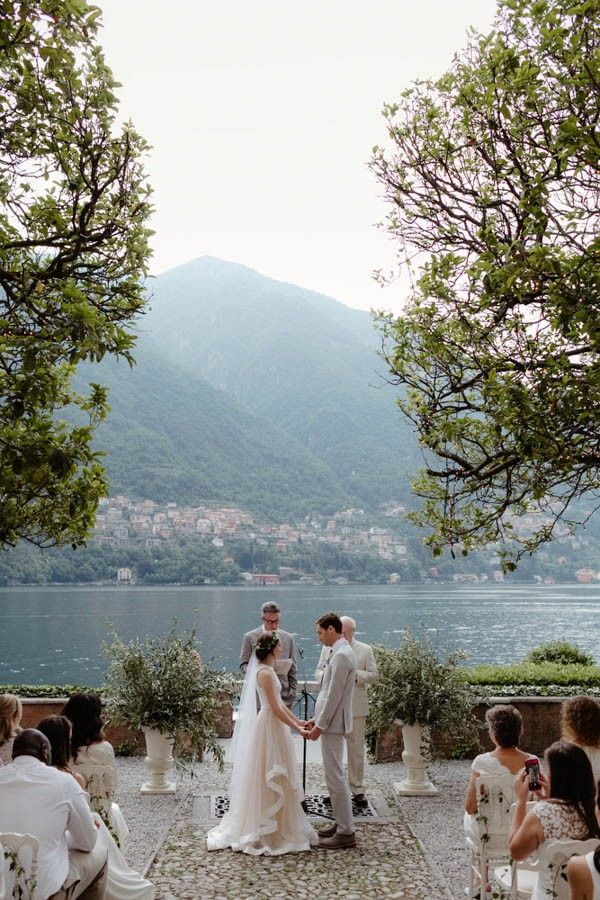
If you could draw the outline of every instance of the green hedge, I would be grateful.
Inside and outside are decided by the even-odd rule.
[[[473,685],[486,684],[493,684],[504,685],[509,684],[554,685],[573,685],[595,687],[600,688],[600,666],[574,665],[568,665],[553,663],[546,663],[536,664],[528,662],[524,662],[505,666],[482,665],[463,670],[467,681]]]
[[[68,697],[76,693],[83,692],[90,692],[101,693],[101,689],[96,687],[83,686],[70,684],[60,685],[12,685],[0,685],[0,693],[11,693],[21,697],[38,698],[47,698]]]
[[[482,665],[463,670],[463,677],[480,691],[482,696],[569,696],[583,694],[600,696],[600,666],[576,665],[567,665],[555,663],[545,663],[537,664],[527,661],[506,666],[490,665]]]
[[[528,661],[505,666],[493,665],[481,665],[471,668],[463,668],[462,673],[464,679],[477,688],[481,696],[566,696],[584,694],[600,696],[600,666],[566,665],[551,663],[534,664]],[[47,698],[68,696],[81,691],[101,693],[101,688],[69,684],[65,685],[0,685],[0,692],[10,692],[24,697]]]

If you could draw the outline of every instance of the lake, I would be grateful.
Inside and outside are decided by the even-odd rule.
[[[0,683],[74,683],[100,685],[106,664],[100,647],[107,638],[108,619],[124,638],[165,633],[175,617],[180,628],[195,626],[203,659],[235,672],[243,633],[259,624],[261,603],[274,599],[283,607],[282,626],[297,635],[298,645],[303,651],[307,679],[312,677],[320,651],[314,635],[314,619],[329,608],[357,619],[357,639],[397,646],[403,629],[425,627],[433,642],[447,649],[460,649],[469,653],[468,663],[506,663],[522,659],[532,647],[549,640],[566,639],[591,652],[599,661],[600,585],[378,585],[246,587],[118,587],[80,586],[0,588]]]

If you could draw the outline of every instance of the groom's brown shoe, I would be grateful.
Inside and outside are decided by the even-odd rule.
[[[356,841],[355,834],[342,834],[337,832],[330,837],[324,838],[319,840],[319,847],[327,850],[344,849],[351,849],[356,847]]]
[[[318,831],[319,839],[331,837],[336,833],[337,829],[337,825],[335,822],[330,826],[326,827]]]

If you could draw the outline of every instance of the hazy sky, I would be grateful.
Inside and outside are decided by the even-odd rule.
[[[155,191],[155,206],[152,272],[156,274],[204,254],[243,263],[267,275],[326,293],[351,306],[399,309],[403,290],[401,281],[383,291],[372,279],[372,270],[394,266],[393,244],[374,227],[386,212],[377,184],[366,166],[373,145],[385,142],[382,102],[395,100],[414,78],[440,75],[464,43],[469,25],[488,32],[496,6],[494,0],[433,0],[411,3],[400,0],[301,0],[231,0],[227,3],[200,0],[96,0],[104,11],[101,37],[108,63],[123,86],[119,93],[123,118],[130,118],[153,147],[147,168]]]

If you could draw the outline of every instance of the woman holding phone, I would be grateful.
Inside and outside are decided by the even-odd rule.
[[[568,742],[561,740],[551,745],[546,752],[548,776],[540,775],[541,788],[539,800],[528,813],[526,806],[529,795],[529,774],[524,766],[515,782],[516,808],[510,835],[510,851],[512,858],[518,861],[524,860],[537,851],[540,858],[540,874],[531,900],[545,900],[552,894],[551,869],[542,865],[544,849],[547,842],[560,839],[583,840],[600,836],[600,830],[594,809],[595,787],[591,765],[587,756],[581,748]]]

